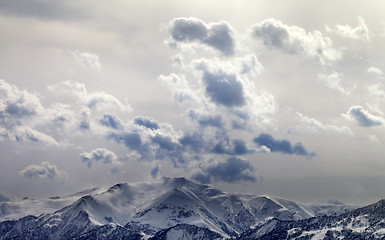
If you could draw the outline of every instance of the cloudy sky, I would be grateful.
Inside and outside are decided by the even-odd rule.
[[[203,183],[209,183],[223,190],[273,195],[309,203],[335,201],[354,204],[368,204],[385,197],[385,3],[381,1],[310,1],[306,0],[278,1],[139,1],[122,0],[101,1],[0,0],[0,201],[29,197],[61,196],[96,186],[107,187],[119,182],[149,181],[163,177],[183,176]]]

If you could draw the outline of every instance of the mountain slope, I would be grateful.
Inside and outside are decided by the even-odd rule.
[[[276,219],[272,219],[252,230],[247,231],[240,236],[239,239],[385,239],[385,200],[382,200],[377,203],[336,216],[323,216],[297,221],[284,221]]]
[[[155,237],[173,239],[177,236],[187,239],[199,239],[205,236],[225,238],[236,237],[252,229],[262,229],[272,218],[278,223],[285,221],[306,219],[327,214],[335,214],[346,212],[348,208],[340,206],[319,206],[303,204],[275,197],[229,193],[223,192],[208,185],[199,184],[183,178],[164,178],[156,182],[133,183],[129,184],[125,183],[117,184],[106,191],[94,192],[80,197],[75,201],[53,212],[47,211],[22,218],[0,222],[0,239],[13,239],[17,238],[32,239],[135,239]],[[50,199],[58,202],[57,206],[61,206],[64,200]],[[266,233],[275,227],[270,224],[268,229],[262,233]],[[9,216],[5,214],[5,219]]]

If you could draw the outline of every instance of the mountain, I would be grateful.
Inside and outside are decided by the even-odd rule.
[[[223,192],[208,185],[199,184],[183,178],[163,178],[157,182],[127,183],[117,184],[107,190],[95,189],[62,198],[53,198],[46,200],[23,200],[16,203],[2,203],[1,208],[0,239],[212,239],[235,238],[242,236],[249,239],[255,236],[261,237],[276,231],[285,231],[287,222],[290,226],[295,223],[304,222],[308,219],[321,219],[350,213],[351,207],[330,205],[321,206],[303,204],[275,197]],[[36,210],[26,211],[23,217],[21,210],[36,206]]]
[[[271,219],[255,228],[245,232],[238,237],[238,239],[259,239],[263,240],[276,239],[385,239],[385,200],[382,200],[374,204],[335,216],[323,216],[297,221],[288,221],[276,219]]]

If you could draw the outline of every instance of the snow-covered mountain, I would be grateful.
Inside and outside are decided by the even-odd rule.
[[[323,216],[297,221],[287,221],[274,218],[269,220],[255,228],[247,231],[240,235],[237,239],[262,239],[266,240],[273,239],[385,239],[385,200],[382,200],[374,204],[335,216]]]
[[[303,204],[275,197],[223,192],[208,185],[199,184],[183,178],[163,178],[156,182],[133,183],[129,184],[124,183],[116,185],[107,190],[96,189],[63,198],[56,198],[45,200],[24,200],[14,203],[7,202],[0,205],[1,212],[0,239],[209,239],[246,237],[261,236],[274,232],[279,224],[290,223],[316,217],[345,214],[349,214],[351,207],[330,205],[324,206]],[[25,215],[21,216],[23,209],[35,208],[35,210],[25,211]]]

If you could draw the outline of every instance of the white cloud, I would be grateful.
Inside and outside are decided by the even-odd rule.
[[[93,53],[86,52],[82,52],[78,50],[74,50],[76,51],[72,51],[71,54],[77,62],[83,65],[90,67],[94,69],[99,70],[101,69],[101,66],[98,55],[97,55]]]
[[[70,94],[87,107],[93,110],[97,110],[107,108],[114,108],[123,111],[131,111],[132,109],[129,104],[120,102],[118,99],[113,96],[102,91],[99,91],[88,93],[86,89],[84,84],[78,82],[72,81],[67,80],[67,81],[60,82],[52,85],[49,85],[48,88],[50,91],[58,94]]]
[[[317,60],[321,65],[327,65],[332,62],[341,59],[342,53],[334,48],[333,47],[331,39],[323,36],[321,32],[318,31],[308,32],[302,28],[297,26],[289,26],[276,19],[272,18],[263,21],[252,26],[252,33],[253,37],[261,39],[267,47],[281,49],[284,53],[303,55],[309,58]]]
[[[84,152],[80,154],[80,158],[81,158],[83,163],[88,164],[86,165],[91,169],[93,162],[100,162],[105,165],[120,165],[120,162],[116,159],[118,159],[117,155],[115,153],[104,148],[97,148],[88,153]]]
[[[329,88],[334,90],[345,96],[350,95],[351,92],[343,87],[341,83],[343,76],[342,74],[336,72],[332,72],[330,75],[318,74],[317,78],[323,81],[324,81]]]
[[[382,117],[375,116],[370,113],[361,106],[352,106],[344,116],[352,120],[355,120],[360,126],[367,127],[380,126],[385,124],[385,119],[381,118]]]
[[[368,73],[372,73],[378,76],[379,77],[383,76],[383,71],[378,68],[374,67],[369,67],[367,70]]]
[[[19,175],[31,179],[47,178],[52,179],[56,179],[63,180],[67,178],[67,176],[66,172],[59,170],[56,165],[52,165],[48,162],[41,162],[41,164],[39,165],[30,165],[25,168],[19,172]]]
[[[353,135],[352,131],[346,126],[338,126],[330,124],[325,124],[313,118],[311,118],[301,113],[297,112],[297,117],[298,115],[299,119],[304,125],[301,125],[300,128],[302,128],[307,131],[314,133],[316,132],[335,133],[350,135]]]
[[[352,27],[348,25],[336,25],[333,27],[329,27],[326,25],[325,27],[328,32],[334,33],[340,36],[347,38],[357,39],[361,39],[365,41],[370,41],[369,30],[363,18],[359,16],[358,19],[358,26],[354,27]]]

